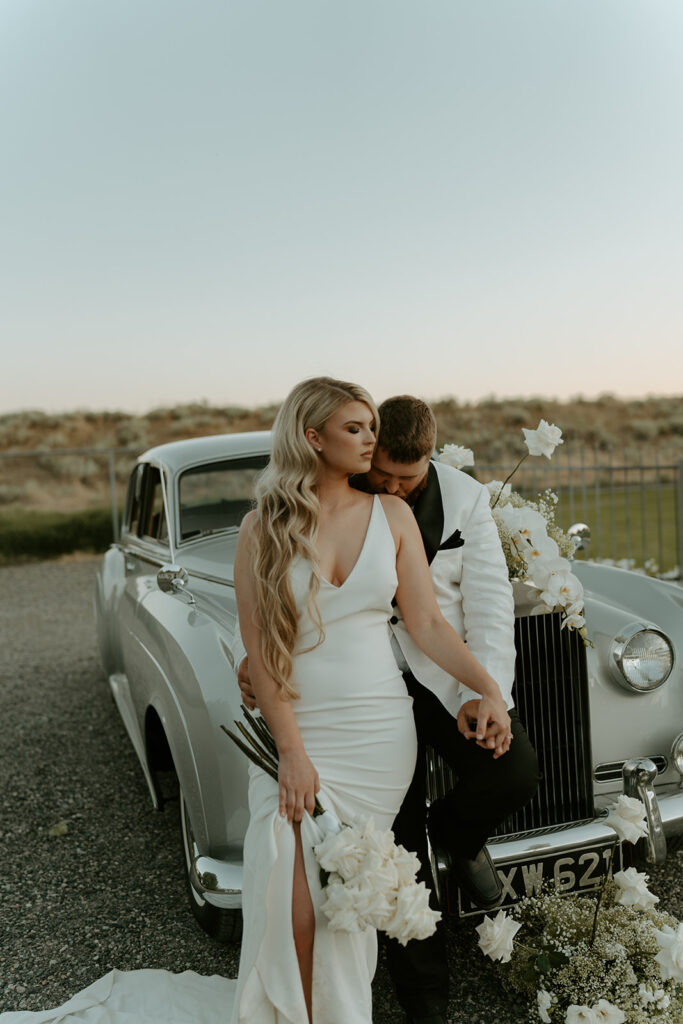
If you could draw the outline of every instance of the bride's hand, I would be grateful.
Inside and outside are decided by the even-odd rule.
[[[281,816],[286,816],[289,822],[301,822],[304,810],[312,815],[315,807],[315,798],[320,789],[319,775],[303,749],[299,751],[280,753],[278,773],[279,789],[279,808]]]

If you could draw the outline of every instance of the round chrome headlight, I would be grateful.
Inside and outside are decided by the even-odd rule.
[[[679,774],[683,777],[683,732],[677,736],[672,745],[671,754],[671,758]]]
[[[671,672],[674,661],[673,646],[665,634],[642,623],[633,623],[627,627],[613,640],[610,652],[610,666],[615,679],[628,690],[640,693],[651,692],[663,684]]]

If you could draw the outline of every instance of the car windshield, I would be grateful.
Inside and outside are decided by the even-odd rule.
[[[256,479],[268,461],[268,456],[262,455],[244,459],[223,461],[194,467],[181,474],[179,482],[180,539],[185,540],[231,529],[238,529],[244,516],[254,506],[254,492]]]

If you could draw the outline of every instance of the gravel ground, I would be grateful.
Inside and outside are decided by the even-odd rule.
[[[0,706],[4,739],[0,753],[0,848],[2,852],[0,946],[0,1010],[36,1010],[55,1006],[114,967],[122,970],[149,967],[236,977],[240,947],[217,945],[199,929],[186,903],[175,806],[154,812],[139,765],[114,705],[100,665],[94,635],[91,598],[98,558],[83,558],[0,568]],[[477,951],[472,922],[449,927],[452,994],[448,1018],[450,1024],[524,1024],[528,1019],[523,1005],[511,1002],[499,986],[496,969]],[[682,916],[681,850],[652,875],[652,884],[667,910]],[[381,958],[375,982],[375,1024],[396,1024],[402,1020]],[[50,830],[63,822],[62,835],[50,836]]]

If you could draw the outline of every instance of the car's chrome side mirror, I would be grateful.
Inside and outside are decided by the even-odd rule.
[[[159,588],[163,593],[172,594],[185,594],[189,599],[193,605],[196,601],[190,591],[186,589],[189,579],[189,574],[185,568],[174,564],[164,564],[158,572],[156,577]]]
[[[570,526],[567,532],[570,537],[575,538],[577,542],[575,550],[587,550],[590,544],[591,533],[590,528],[587,524],[578,522]]]

